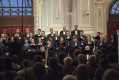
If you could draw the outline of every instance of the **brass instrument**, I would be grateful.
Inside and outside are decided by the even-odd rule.
[[[45,53],[45,68],[48,68],[47,61],[48,63],[48,48]]]

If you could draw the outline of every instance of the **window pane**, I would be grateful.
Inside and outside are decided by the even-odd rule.
[[[0,0],[0,7],[2,7],[1,2]]]
[[[10,0],[11,6],[12,7],[17,7],[17,0]]]
[[[113,8],[116,8],[117,6],[117,4],[114,4]]]
[[[9,11],[11,9],[9,8],[3,8],[4,11]]]
[[[17,11],[17,8],[11,8],[12,11]]]
[[[29,11],[27,14],[28,15],[32,15]]]
[[[3,7],[10,7],[9,2],[9,0],[2,0]]]
[[[19,7],[22,7],[22,0],[18,0],[18,3]],[[25,0],[23,0],[23,7],[25,7]]]
[[[7,12],[6,12],[2,15],[11,15]]]
[[[117,3],[119,6],[119,1]]]
[[[110,9],[110,14],[119,14],[119,1],[118,0],[113,3],[111,8]]]
[[[119,11],[116,11],[116,14],[119,14]]]
[[[18,0],[18,3],[19,7],[22,7],[22,0]]]
[[[29,5],[32,6],[31,0],[29,0]]]
[[[0,15],[2,15],[2,8],[0,8]]]
[[[22,15],[22,7],[21,9],[22,5],[22,0],[5,0],[1,0],[3,4],[3,12],[1,8],[0,10],[0,14],[4,13],[2,14],[4,15],[11,15],[9,14],[14,15]],[[32,3],[31,1],[33,0],[23,0],[23,8],[24,6],[23,11],[23,15],[32,15],[32,7],[31,9],[32,5],[31,7]],[[0,3],[0,7],[2,7],[1,2]],[[30,8],[25,8],[26,6]],[[10,3],[8,2],[10,1]],[[18,1],[18,5],[17,2]],[[25,6],[25,4],[26,4],[26,5]],[[7,7],[9,8],[6,8]],[[10,8],[11,7],[13,8]],[[17,7],[19,8],[16,8]]]
[[[15,12],[14,12],[10,15],[19,15]]]
[[[115,10],[113,8],[111,14],[114,14],[115,12]]]
[[[117,10],[119,10],[119,7],[117,7]]]
[[[22,15],[22,12],[21,13],[18,15]],[[26,14],[24,13],[23,13],[24,16]]]
[[[27,11],[32,11],[32,8],[27,8]]]

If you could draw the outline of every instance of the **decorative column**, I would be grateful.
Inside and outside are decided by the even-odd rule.
[[[104,33],[105,30],[104,25],[104,8],[103,8],[106,0],[96,0],[95,3],[95,5],[97,9],[97,26],[96,30],[98,33],[98,31],[102,33]]]
[[[92,16],[92,8],[93,4],[92,6],[93,0],[77,0],[77,3],[79,3],[77,6],[77,7],[79,10],[77,14],[78,18],[78,23],[77,23],[79,26],[79,30],[83,30],[85,35],[90,35],[94,34],[94,25],[92,23],[92,18],[95,16]],[[80,5],[80,6],[79,7],[79,5]],[[81,14],[78,14],[79,13]]]
[[[117,30],[118,40],[118,65],[119,63],[119,30]]]
[[[34,12],[34,34],[36,34],[37,29],[41,28],[41,26],[39,26],[39,5],[41,0],[33,0],[34,7],[33,5],[34,9],[33,8]]]

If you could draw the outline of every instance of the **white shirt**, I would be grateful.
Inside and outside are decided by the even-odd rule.
[[[75,31],[75,35],[79,34],[78,33],[76,29]]]
[[[29,37],[29,34],[27,34],[27,37]]]
[[[65,35],[65,31],[63,31],[64,36]]]
[[[54,36],[52,33],[51,36]]]
[[[67,37],[68,40],[70,37]]]
[[[41,36],[39,33],[38,36]]]
[[[55,37],[55,40],[57,40],[57,37]]]
[[[43,39],[44,39],[44,37],[40,37]]]

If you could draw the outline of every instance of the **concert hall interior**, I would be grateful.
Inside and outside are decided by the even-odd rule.
[[[0,80],[119,80],[119,22],[119,0],[0,0]]]

